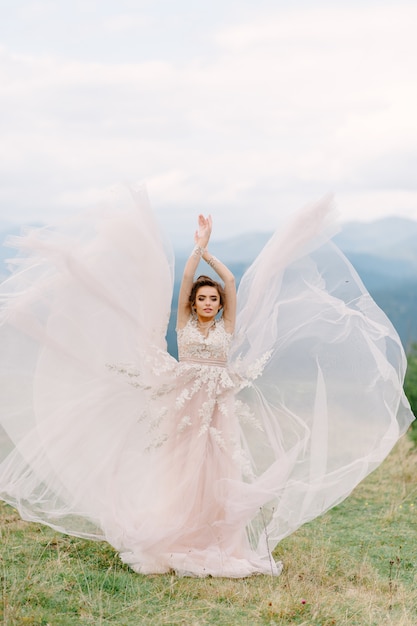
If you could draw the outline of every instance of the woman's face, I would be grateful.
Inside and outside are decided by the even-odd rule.
[[[211,286],[203,286],[198,289],[196,293],[196,298],[194,306],[198,318],[204,321],[208,321],[216,316],[220,308],[220,297],[216,288]]]

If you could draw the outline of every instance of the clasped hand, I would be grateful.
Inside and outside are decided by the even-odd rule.
[[[212,219],[210,214],[206,219],[201,213],[198,217],[198,230],[195,232],[194,239],[195,244],[202,248],[206,248],[208,244],[211,235],[212,227]]]

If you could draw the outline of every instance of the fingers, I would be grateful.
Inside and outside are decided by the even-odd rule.
[[[211,229],[212,225],[212,218],[210,214],[205,219],[204,215],[200,214],[198,217],[198,222],[200,227],[203,226],[209,226]]]
[[[212,229],[212,219],[210,214],[206,218],[201,213],[198,217],[198,229],[194,238],[195,241],[200,245],[200,244],[204,247],[206,247],[210,238]]]

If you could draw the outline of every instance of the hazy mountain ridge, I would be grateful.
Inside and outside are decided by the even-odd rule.
[[[417,342],[417,221],[391,217],[368,223],[353,222],[343,225],[340,231],[333,239],[350,260],[373,297],[389,317],[398,331],[405,346],[409,346],[411,342]],[[227,263],[239,281],[245,271],[262,249],[273,233],[255,232],[213,242],[210,248],[213,253]],[[173,304],[173,309],[176,309],[178,290],[184,264],[190,251],[176,250],[176,274]],[[5,259],[13,257],[14,252],[12,248],[0,245],[0,279],[8,275]],[[171,351],[175,352],[174,324],[171,319],[168,339]],[[11,230],[0,232],[0,240],[3,242],[7,235],[19,233],[19,229],[15,227]],[[207,266],[202,266],[202,272],[211,273]]]
[[[344,225],[339,233],[333,237],[333,241],[346,255],[357,270],[369,289],[382,284],[387,285],[387,278],[403,281],[417,279],[417,221],[391,217],[368,223],[351,222]],[[249,265],[257,256],[273,233],[260,232],[247,234],[215,242],[209,246],[212,253],[228,263]],[[189,251],[182,253],[178,251],[177,258],[181,266]]]
[[[357,221],[349,222],[343,225],[340,232],[335,235],[334,239],[341,247],[354,251],[366,250],[369,251],[377,251],[383,249],[388,240],[392,245],[396,247],[403,242],[409,239],[417,236],[417,221],[409,219],[396,217],[393,216],[366,223]]]
[[[340,232],[332,238],[351,262],[374,299],[386,313],[399,333],[403,343],[407,347],[413,342],[417,342],[417,222],[402,218],[390,217],[368,223],[351,222],[342,226]],[[214,243],[209,247],[214,254],[229,264],[239,281],[248,265],[254,260],[273,233],[260,232],[247,234]],[[177,259],[176,281],[179,281],[186,255],[179,253]]]

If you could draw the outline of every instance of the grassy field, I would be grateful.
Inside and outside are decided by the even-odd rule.
[[[189,626],[224,625],[377,626],[417,626],[417,483],[415,479],[417,451],[405,437],[383,465],[358,487],[349,499],[321,518],[307,525],[279,545],[275,555],[285,563],[284,573],[278,578],[259,576],[242,580],[216,579],[181,579],[168,575],[146,577],[135,574],[122,564],[109,546],[60,535],[45,527],[24,523],[10,507],[0,504],[1,562],[2,569],[0,623],[7,626],[155,625]]]

